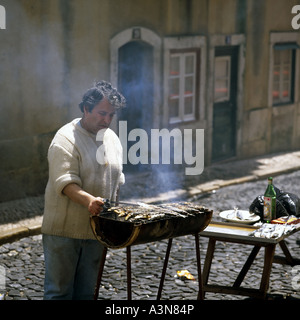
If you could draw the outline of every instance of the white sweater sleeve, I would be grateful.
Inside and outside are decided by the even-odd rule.
[[[56,144],[52,144],[49,149],[48,153],[49,173],[49,177],[51,177],[53,184],[55,190],[57,194],[61,194],[64,187],[71,183],[75,183],[82,187],[82,183],[81,179],[79,175],[79,157],[76,156],[76,153],[72,154],[64,148]]]

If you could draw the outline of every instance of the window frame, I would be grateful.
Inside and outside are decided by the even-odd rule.
[[[227,71],[228,71],[225,77],[218,77],[216,74],[216,69],[215,67],[214,73],[214,92],[213,101],[214,103],[227,102],[230,100],[231,80],[231,57],[229,56],[219,56],[215,57],[215,66],[217,61],[225,61],[227,64]],[[222,80],[226,82],[227,82],[226,92],[227,92],[226,96],[216,97],[216,82]]]
[[[163,114],[163,124],[167,126],[175,124],[184,124],[188,122],[192,122],[204,119],[204,86],[206,50],[206,44],[205,37],[201,36],[186,36],[184,37],[168,37],[164,38],[164,73]],[[180,57],[181,69],[183,62],[182,58],[192,54],[195,58],[194,63],[195,70],[193,70],[194,81],[193,85],[194,93],[193,91],[192,113],[185,113],[184,109],[185,105],[183,99],[189,96],[184,94],[184,88],[185,82],[182,78],[188,74],[183,74],[182,68],[179,77],[179,87],[179,103],[178,116],[171,116],[170,101],[170,84],[169,82],[172,77],[170,75],[171,59],[176,56]]]
[[[187,50],[170,50],[170,61],[174,58],[179,58],[179,70],[178,74],[171,74],[171,62],[168,77],[168,98],[169,120],[169,124],[184,122],[188,121],[192,121],[196,119],[196,105],[198,101],[198,94],[197,90],[199,86],[198,81],[199,76],[198,75],[199,70],[198,69],[199,49],[193,49]],[[171,108],[170,104],[172,100],[178,100],[178,116],[171,116]],[[186,57],[193,57],[193,68],[192,72],[186,73]],[[174,95],[170,90],[171,87],[170,82],[173,80],[178,80],[178,95]],[[192,97],[192,109],[190,113],[185,112],[186,105],[184,99]],[[186,93],[186,78],[192,78],[193,83],[192,84],[192,89],[190,93]]]
[[[295,62],[296,58],[296,42],[295,47],[285,48],[285,43],[276,43],[273,48],[273,66],[272,70],[273,74],[272,87],[272,106],[279,106],[284,105],[293,104],[295,100],[294,94],[295,90],[295,70],[296,66]],[[282,60],[282,56],[281,52],[290,50],[289,61],[289,69],[290,75],[288,80],[284,80],[284,64],[285,64]],[[275,69],[277,66],[279,69],[279,82],[278,80],[279,88],[279,101],[274,101],[274,97],[275,81],[274,79],[275,75]],[[284,90],[284,82],[288,82],[288,96],[286,99],[283,94]],[[275,64],[275,54],[279,54],[279,60],[280,58],[279,64]]]
[[[268,99],[268,107],[270,108],[274,107],[274,108],[286,105],[290,105],[294,104],[299,98],[298,93],[296,89],[299,85],[299,80],[300,52],[299,48],[300,48],[300,32],[270,32],[269,51],[269,57],[270,55],[269,64],[269,76]],[[294,54],[293,58],[292,77],[293,81],[291,93],[291,99],[289,102],[273,103],[273,93],[274,83],[273,85],[274,77],[274,54],[275,50],[285,49],[286,48],[293,49]]]

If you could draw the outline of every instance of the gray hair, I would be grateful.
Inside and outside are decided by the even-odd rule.
[[[105,98],[106,98],[113,107],[117,109],[124,108],[126,105],[126,100],[122,94],[118,92],[116,88],[112,87],[112,85],[108,82],[103,80],[96,83],[95,82],[93,87],[87,90],[83,96],[81,103],[79,105],[80,110],[84,113],[84,107],[85,105],[88,109],[90,113],[94,107]]]

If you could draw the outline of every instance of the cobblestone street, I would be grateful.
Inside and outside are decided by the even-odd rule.
[[[0,290],[1,294],[5,293],[7,300],[38,300],[43,298],[43,285],[44,273],[43,250],[41,241],[42,235],[38,235],[24,238],[18,241],[0,246],[0,264],[6,271],[6,283],[5,290]],[[155,299],[159,284],[167,244],[167,240],[132,247],[132,298],[137,300],[148,299]],[[176,271],[186,269],[197,278],[197,268],[193,235],[174,239],[161,299],[196,299],[198,290],[197,281],[189,280],[181,280],[176,277]],[[206,206],[214,210],[214,219],[218,219],[218,213],[223,210],[230,209],[237,205],[240,209],[247,209],[255,197],[264,193],[266,186],[266,181],[262,180],[224,187],[209,193],[194,196],[189,200]],[[250,246],[217,242],[215,255],[209,279],[211,283],[232,284],[252,249]],[[104,269],[101,286],[99,293],[99,299],[127,299],[126,254],[126,249],[113,250],[109,249]],[[271,272],[269,293],[281,298],[300,299],[300,289],[293,288],[292,280],[296,275],[291,266],[274,264]],[[296,194],[300,194],[300,171],[274,177],[274,183],[277,187]],[[263,251],[262,249],[241,286],[255,288],[259,286],[263,263]],[[296,242],[299,237],[299,232],[287,238],[287,244],[294,258],[300,258],[300,247]],[[205,299],[212,300],[229,299],[234,300],[247,298],[238,296],[207,293]],[[207,238],[200,238],[201,260],[203,266],[206,252]],[[282,254],[279,246],[276,250],[276,254]]]

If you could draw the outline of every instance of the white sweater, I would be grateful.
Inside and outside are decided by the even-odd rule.
[[[95,239],[90,226],[90,215],[86,207],[74,202],[62,193],[65,186],[71,183],[76,183],[85,191],[93,195],[115,200],[117,191],[120,185],[125,182],[124,176],[122,172],[122,147],[119,139],[115,133],[110,129],[105,130],[103,141],[101,148],[102,152],[97,154],[98,160],[97,162],[96,155],[101,142],[96,141],[96,136],[91,134],[81,127],[78,118],[60,128],[52,141],[48,151],[49,177],[45,193],[45,206],[42,227],[42,233],[47,234],[80,239]],[[99,154],[105,153],[105,161],[99,161]]]

